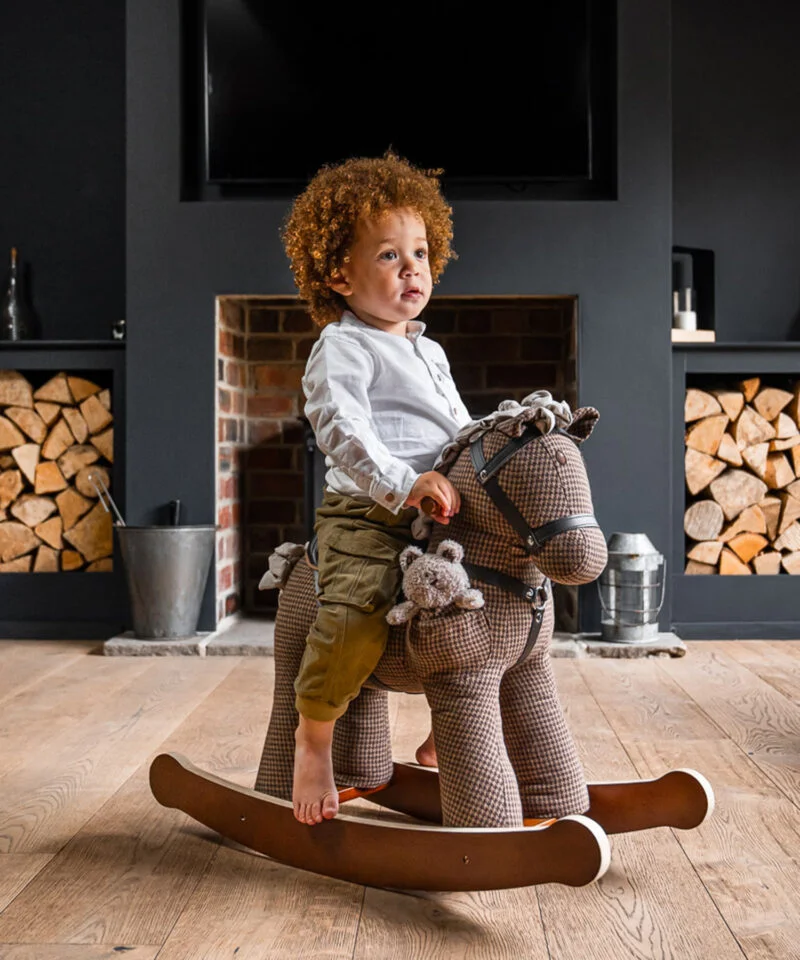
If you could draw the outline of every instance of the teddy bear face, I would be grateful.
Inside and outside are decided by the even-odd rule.
[[[401,555],[400,562],[404,571],[403,590],[405,597],[421,608],[430,609],[440,609],[454,602],[469,591],[469,579],[460,561],[463,556],[463,549],[453,541],[442,541],[436,554],[423,553],[416,547],[408,547]]]
[[[424,555],[409,568],[404,579],[404,593],[407,598],[414,601],[420,607],[431,609],[439,609],[448,605],[469,588],[469,582],[462,568],[455,567],[452,563],[434,555]]]

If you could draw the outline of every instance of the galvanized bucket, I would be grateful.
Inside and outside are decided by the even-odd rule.
[[[658,619],[664,600],[666,580],[666,561],[644,533],[615,533],[608,539],[608,563],[597,583],[602,610],[601,635],[604,640],[622,643],[648,643],[658,638]]]
[[[139,639],[156,639],[190,637],[196,634],[200,608],[214,550],[216,529],[214,525],[193,526],[115,526],[126,571],[134,633]]]

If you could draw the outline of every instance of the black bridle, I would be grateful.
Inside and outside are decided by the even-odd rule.
[[[567,515],[535,528],[530,526],[518,508],[502,489],[497,478],[498,472],[526,445],[549,434],[543,433],[534,423],[530,423],[519,437],[512,439],[487,463],[483,445],[484,436],[479,437],[470,443],[470,453],[477,479],[500,512],[522,539],[525,551],[532,556],[538,554],[547,542],[563,532],[584,527],[599,527],[593,514],[577,514]],[[543,621],[551,583],[546,576],[541,586],[537,587],[493,569],[466,562],[462,563],[470,577],[498,587],[531,603],[532,607],[532,622],[527,642],[517,662],[523,661],[534,647]],[[557,428],[557,432],[578,443],[565,429]]]
[[[479,481],[497,508],[522,539],[526,552],[532,555],[539,553],[546,543],[559,534],[572,529],[599,526],[593,514],[577,514],[565,516],[535,528],[530,526],[514,503],[508,498],[500,486],[496,475],[518,452],[531,442],[550,434],[543,434],[535,424],[530,424],[520,437],[510,440],[490,461],[486,461],[483,445],[483,437],[478,438],[470,444],[470,455]],[[557,432],[576,442],[567,431],[559,428]]]
[[[470,452],[477,478],[493,502],[522,539],[526,552],[533,556],[540,552],[545,544],[560,533],[583,527],[600,527],[593,514],[568,515],[535,528],[530,527],[515,504],[509,499],[499,485],[496,475],[514,456],[529,443],[548,435],[531,422],[520,437],[511,439],[490,461],[486,461],[483,445],[483,435],[470,443]],[[494,569],[463,561],[462,565],[470,578],[495,586],[530,603],[532,608],[532,621],[526,644],[516,663],[520,663],[529,655],[536,643],[543,621],[550,590],[550,580],[545,576],[543,583],[538,587]],[[319,598],[317,563],[317,537],[315,533],[307,547],[307,555],[314,574],[315,590]],[[554,431],[567,437],[577,444],[577,440],[561,428]],[[372,675],[368,681],[378,687],[388,689]]]

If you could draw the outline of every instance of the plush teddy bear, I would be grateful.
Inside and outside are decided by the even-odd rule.
[[[406,622],[417,614],[421,609],[432,610],[441,610],[453,604],[459,608],[476,609],[484,606],[484,598],[479,590],[470,588],[468,575],[461,563],[464,553],[460,544],[452,540],[442,540],[435,554],[425,552],[414,546],[406,547],[399,556],[400,567],[403,571],[403,593],[407,599],[390,609],[385,619],[392,625]]]

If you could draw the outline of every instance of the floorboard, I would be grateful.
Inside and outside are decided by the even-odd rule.
[[[565,712],[588,776],[593,780],[653,777],[675,767],[696,767],[712,781],[719,802],[714,817],[695,831],[661,830],[612,838],[612,867],[599,882],[579,889],[551,885],[480,893],[425,894],[366,888],[298,871],[233,845],[152,799],[147,778],[150,761],[161,751],[181,752],[199,766],[245,786],[253,783],[269,714],[273,666],[271,658],[102,658],[95,643],[2,641],[0,684],[0,960],[187,960],[303,958],[342,960],[424,960],[428,958],[559,960],[796,960],[800,953],[800,643],[763,641],[691,643],[684,659],[553,660]],[[429,730],[429,713],[423,697],[389,696],[395,758],[409,761]],[[400,817],[358,800],[358,815]]]
[[[783,792],[796,806],[800,807],[800,706],[725,652],[725,647],[705,648],[701,643],[694,643],[691,656],[668,666],[661,665],[661,671],[683,689],[708,718],[722,730]]]

